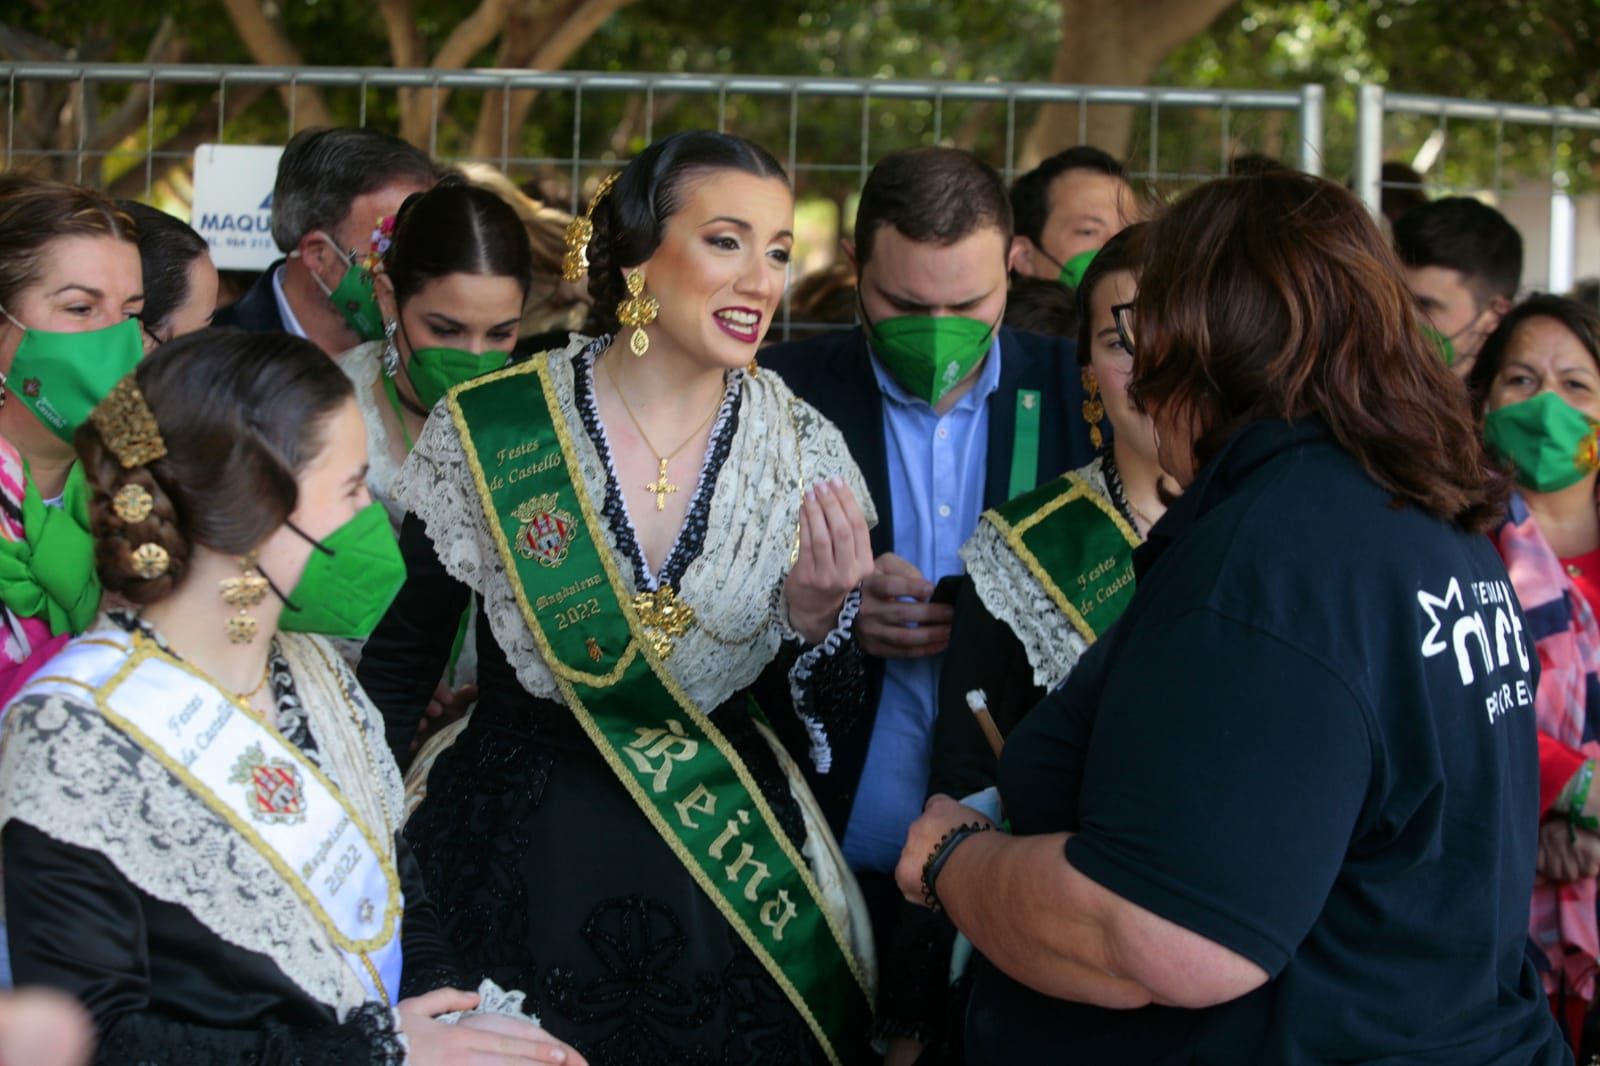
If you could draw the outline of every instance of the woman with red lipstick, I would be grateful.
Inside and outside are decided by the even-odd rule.
[[[597,312],[614,330],[454,388],[422,433],[393,491],[409,512],[401,534],[409,581],[367,646],[359,676],[387,717],[391,744],[401,762],[470,591],[479,595],[479,702],[453,744],[427,768],[426,795],[406,829],[466,971],[538,990],[534,1008],[547,1026],[597,1064],[682,1060],[844,1063],[865,1055],[872,961],[854,885],[809,791],[767,724],[795,712],[804,723],[818,767],[827,768],[832,714],[864,697],[861,655],[852,633],[860,580],[871,571],[871,500],[837,430],[752,363],[782,296],[793,239],[793,195],[780,165],[761,148],[733,136],[698,131],[659,141],[606,183],[568,233],[568,276],[587,276]]]

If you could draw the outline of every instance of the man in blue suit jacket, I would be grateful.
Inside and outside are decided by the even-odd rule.
[[[291,138],[280,159],[272,197],[271,231],[285,257],[275,261],[237,302],[217,312],[214,322],[256,332],[284,331],[310,340],[333,357],[366,340],[353,330],[330,298],[353,261],[371,249],[373,231],[379,220],[394,215],[408,196],[432,187],[437,173],[427,154],[394,136],[367,129],[340,128],[304,130]]]
[[[875,167],[863,189],[853,240],[845,248],[858,272],[859,309],[865,326],[769,349],[760,360],[841,429],[874,497],[880,522],[872,533],[878,569],[865,584],[856,630],[869,657],[872,715],[833,741],[830,773],[812,776],[813,787],[867,896],[880,945],[888,939],[898,896],[892,876],[908,826],[922,811],[939,670],[949,640],[951,607],[932,598],[937,582],[963,571],[957,552],[975,528],[981,511],[1092,459],[1074,345],[1066,340],[1016,332],[999,326],[1005,307],[1012,218],[1005,187],[996,172],[968,153],[942,147],[893,153]]]

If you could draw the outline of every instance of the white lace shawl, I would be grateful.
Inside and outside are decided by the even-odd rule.
[[[742,395],[738,425],[711,497],[703,552],[685,570],[677,594],[695,610],[698,623],[678,643],[666,665],[692,702],[708,712],[753,681],[775,656],[785,632],[786,606],[780,593],[795,542],[803,488],[835,474],[846,479],[871,524],[877,519],[866,485],[838,430],[813,408],[798,399],[775,374],[735,372]],[[458,431],[450,418],[430,418],[395,486],[395,500],[422,519],[447,572],[480,593],[493,634],[526,690],[536,697],[560,700],[558,689],[519,610],[478,495]],[[585,429],[574,399],[572,358],[592,342],[577,335],[567,348],[534,356],[546,360],[559,412],[572,439],[585,486],[598,511],[605,498],[608,470]],[[609,527],[601,531],[629,592],[636,591],[633,563],[619,550]],[[529,389],[539,387],[531,375],[524,379]]]
[[[39,677],[9,705],[0,746],[0,826],[15,818],[62,842],[102,854],[135,886],[155,898],[181,906],[224,941],[271,958],[286,976],[312,998],[333,1008],[340,1019],[367,1000],[364,988],[317,919],[261,854],[157,761],[103,717],[89,691],[61,685],[37,691],[49,678]],[[382,719],[342,660],[322,638],[282,633],[277,637],[318,745],[321,762],[392,862],[403,806],[400,778],[385,741]],[[131,645],[131,636],[113,624],[105,622],[82,637]]]
[[[977,529],[959,552],[975,589],[986,609],[998,620],[1008,626],[1022,644],[1033,671],[1034,685],[1052,690],[1066,678],[1090,644],[1057,605],[994,525],[980,518]],[[1112,499],[1099,456],[1076,472],[1101,498]]]
[[[383,341],[374,341],[359,345],[341,354],[337,360],[339,367],[354,384],[356,401],[367,430],[368,456],[368,487],[373,497],[381,502],[397,530],[405,511],[393,498],[393,485],[402,468],[394,459],[390,434],[380,406]]]

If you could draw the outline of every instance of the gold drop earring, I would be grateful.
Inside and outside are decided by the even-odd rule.
[[[635,357],[643,357],[649,349],[650,339],[643,327],[655,321],[661,307],[656,299],[643,293],[645,283],[643,273],[636,268],[627,273],[625,280],[629,296],[619,304],[617,312],[619,322],[634,329],[629,342],[629,347]]]
[[[228,606],[239,610],[226,622],[226,630],[229,641],[234,644],[245,644],[253,642],[259,631],[258,621],[247,612],[247,608],[258,606],[264,599],[268,589],[268,581],[256,569],[256,555],[252,553],[238,559],[242,574],[238,577],[224,579],[219,584],[221,597]]]
[[[1099,395],[1098,381],[1092,368],[1086,366],[1082,369],[1081,378],[1086,398],[1082,404],[1082,416],[1089,426],[1089,434],[1092,446],[1098,451],[1103,445],[1104,439],[1100,424],[1105,416],[1105,407]]]

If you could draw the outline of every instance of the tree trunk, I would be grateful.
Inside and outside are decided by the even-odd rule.
[[[1051,81],[1060,84],[1143,86],[1169,53],[1205,30],[1235,0],[1061,0],[1062,40],[1052,68]],[[1047,155],[1079,143],[1091,143],[1119,157],[1127,153],[1134,117],[1132,106],[1094,106],[1085,111],[1075,104],[1043,105],[1026,137],[1017,164],[1019,170],[1029,169]]]
[[[302,66],[303,62],[301,55],[276,23],[267,17],[258,0],[223,0],[223,5],[240,39],[256,63],[265,66]],[[296,85],[280,87],[279,92],[293,116],[290,132],[309,127],[335,125],[334,120],[320,92],[312,86]]]
[[[508,25],[497,64],[535,70],[559,70],[611,15],[635,0],[560,0],[524,4]],[[514,141],[538,93],[534,89],[512,92],[508,103],[500,90],[485,94],[471,148],[473,156],[492,156],[500,154],[503,130]]]

